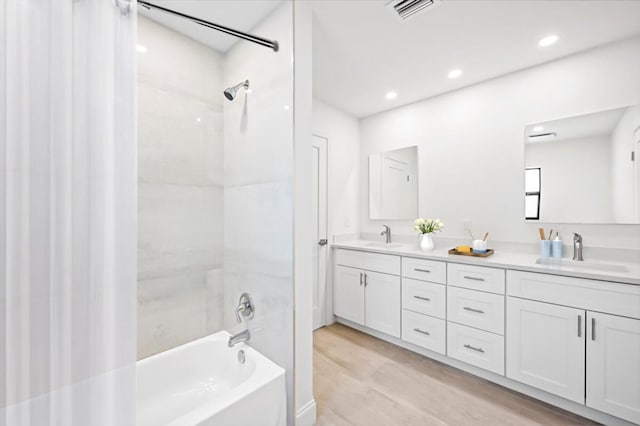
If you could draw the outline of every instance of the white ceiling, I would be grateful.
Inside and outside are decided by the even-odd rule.
[[[588,49],[640,34],[640,1],[593,0],[589,1],[563,0],[443,0],[441,5],[403,22],[399,21],[386,6],[387,0],[314,0],[312,4],[314,13],[313,32],[313,70],[314,96],[359,118],[450,91]],[[561,36],[555,45],[545,48],[537,46],[538,40],[551,33]],[[447,73],[454,68],[462,69],[463,75],[456,80],[447,79]],[[395,100],[385,100],[385,93],[392,90],[399,94]]]
[[[152,0],[151,3],[224,26],[245,32],[251,32],[254,26],[263,19],[283,1],[281,0]],[[145,16],[221,52],[225,52],[240,39],[203,26],[173,15],[156,10],[148,10],[140,5],[137,10]],[[263,38],[271,39],[270,34],[254,34]]]
[[[626,111],[629,107],[613,109],[548,122],[530,125],[525,128],[525,134],[528,135],[544,133],[556,133],[555,138],[547,140],[550,142],[556,142],[568,140],[582,139],[601,136],[610,136]],[[536,131],[532,129],[537,126],[542,126],[544,130]],[[535,141],[529,141],[529,143],[535,144]]]

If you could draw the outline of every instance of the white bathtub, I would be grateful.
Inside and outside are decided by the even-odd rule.
[[[282,426],[286,424],[286,406],[285,373],[283,369],[244,343],[237,344],[234,348],[227,348],[229,333],[222,331],[137,362],[137,426],[189,426],[193,425],[222,426]],[[246,362],[242,365],[238,360],[238,350],[245,350]]]

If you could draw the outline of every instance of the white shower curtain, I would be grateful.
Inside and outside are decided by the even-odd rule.
[[[128,0],[0,0],[0,426],[39,425],[104,425],[129,426],[135,423],[136,292],[136,159],[134,98],[135,82],[135,12]]]

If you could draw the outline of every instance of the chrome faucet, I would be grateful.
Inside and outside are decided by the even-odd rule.
[[[228,347],[232,348],[233,347],[238,343],[242,342],[246,342],[250,340],[250,333],[248,329],[246,329],[234,335],[229,337],[228,343]]]
[[[386,239],[385,243],[387,244],[391,243],[391,231],[389,226],[385,225],[383,225],[384,229],[380,234],[381,235],[385,235]]]
[[[574,251],[573,256],[573,260],[578,261],[584,261],[582,252],[583,246],[583,240],[581,235],[577,233],[573,233],[574,237],[573,238],[573,249]]]
[[[239,303],[235,310],[235,314],[237,322],[241,324],[243,317],[253,320],[255,313],[255,308],[251,298],[249,294],[245,292],[240,296]],[[246,329],[234,335],[229,337],[228,343],[228,347],[232,347],[236,344],[240,342],[245,342],[249,341],[250,337],[250,333],[248,329]]]

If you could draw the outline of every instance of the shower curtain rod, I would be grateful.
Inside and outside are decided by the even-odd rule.
[[[196,23],[239,38],[270,48],[277,52],[279,48],[278,42],[274,40],[270,40],[240,31],[204,20],[153,4],[142,0],[138,0],[136,2],[149,10],[153,8],[163,12],[178,16],[192,21]]]

